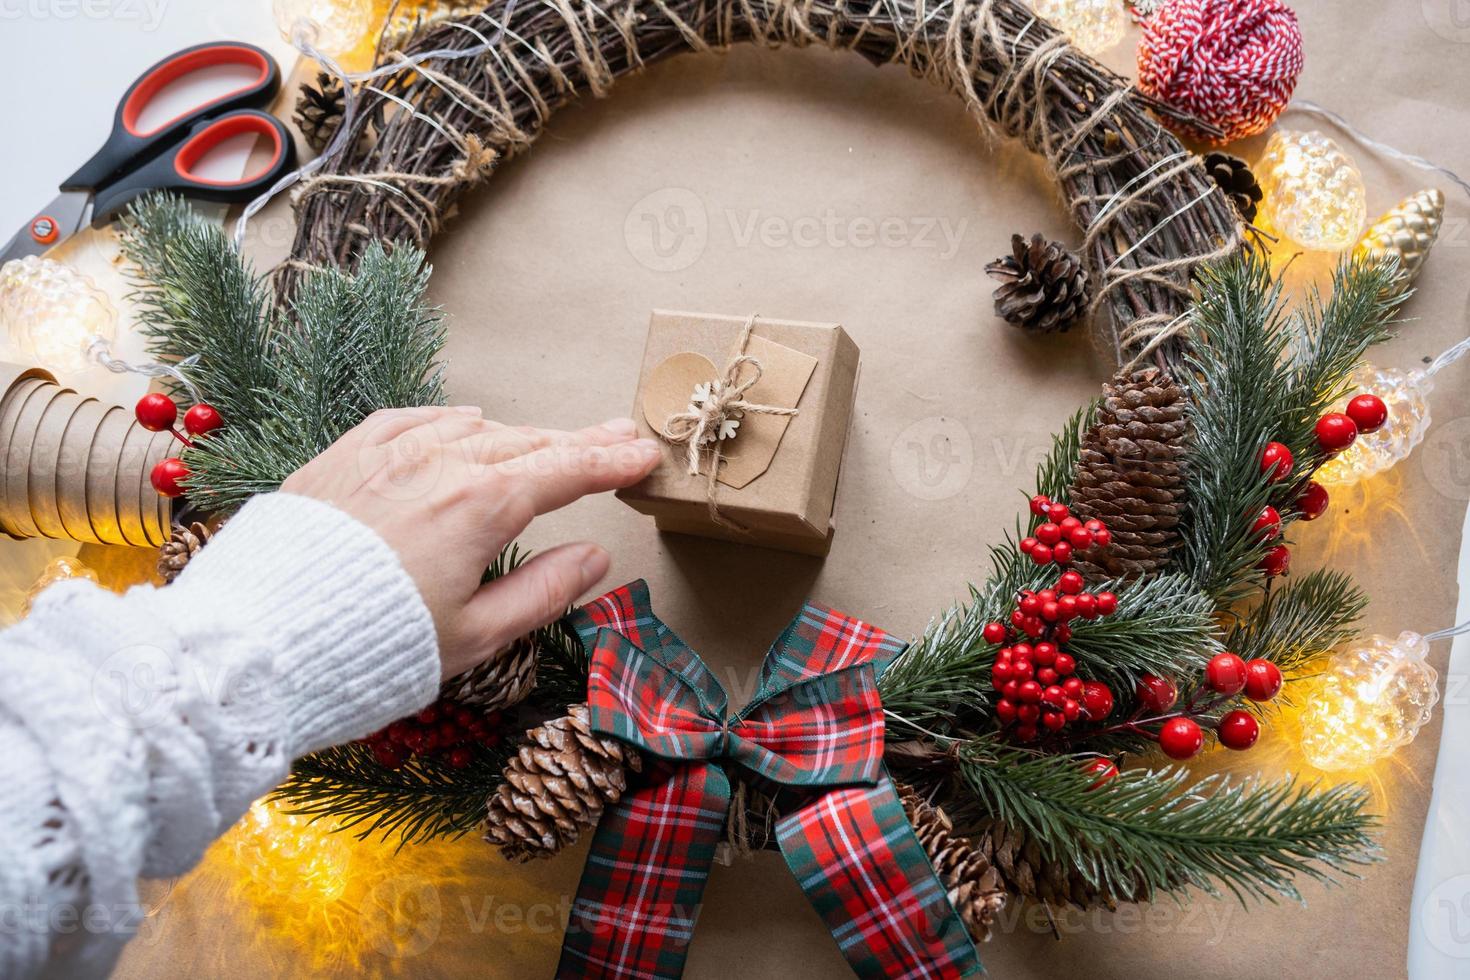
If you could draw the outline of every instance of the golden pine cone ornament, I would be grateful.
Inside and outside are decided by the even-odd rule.
[[[186,526],[178,524],[173,525],[170,540],[160,547],[157,565],[158,575],[167,583],[171,583],[182,571],[201,548],[205,546],[217,530],[212,530],[204,523],[196,521]]]
[[[568,714],[527,732],[525,743],[504,770],[502,783],[488,800],[485,841],[498,846],[508,859],[522,862],[537,857],[549,857],[578,840],[583,830],[596,826],[605,806],[620,799],[627,786],[627,773],[641,771],[642,759],[637,752],[619,741],[593,732],[587,704],[569,706]]]
[[[322,153],[340,127],[345,113],[345,99],[342,83],[335,77],[325,72],[319,72],[314,84],[309,83],[302,85],[292,118],[310,147],[318,154]]]
[[[907,817],[947,893],[949,900],[960,916],[972,938],[979,943],[988,940],[992,923],[1006,903],[1006,891],[1000,874],[988,858],[963,837],[954,833],[950,818],[943,810],[928,803],[911,788],[900,784],[899,795]]]
[[[1388,297],[1400,296],[1410,287],[1418,275],[1429,252],[1437,240],[1443,221],[1445,201],[1442,192],[1436,189],[1425,189],[1410,195],[1372,224],[1354,247],[1354,258],[1377,261],[1396,256],[1399,263],[1399,274]]]
[[[1029,243],[1020,235],[1012,236],[1012,254],[998,259],[986,266],[987,274],[1002,283],[993,292],[996,314],[1012,324],[1026,330],[1042,332],[1063,332],[1075,324],[1086,310],[1088,299],[1088,275],[1082,259],[1057,242],[1050,242],[1035,233]]]
[[[502,710],[526,699],[534,688],[539,651],[537,635],[533,633],[516,640],[501,649],[479,665],[448,680],[440,693],[458,702],[473,705],[487,712]]]
[[[1112,532],[1112,545],[1077,559],[1077,569],[1091,580],[1133,578],[1164,569],[1181,540],[1179,529],[1185,496],[1184,461],[1190,431],[1185,393],[1158,368],[1150,368],[1118,376],[1104,385],[1104,397],[1096,419],[1083,438],[1067,503],[1079,520],[1101,519]]]

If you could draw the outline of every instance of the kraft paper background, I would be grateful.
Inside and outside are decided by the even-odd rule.
[[[646,576],[660,614],[712,664],[738,704],[750,697],[764,650],[808,594],[899,633],[916,633],[984,571],[985,550],[1013,521],[1049,437],[1109,373],[1084,334],[1032,339],[995,319],[983,267],[1020,231],[1077,241],[1044,172],[1014,145],[988,145],[955,99],[893,67],[876,70],[854,55],[741,49],[726,56],[683,57],[619,85],[608,100],[562,110],[537,146],[472,195],[434,247],[433,297],[452,313],[450,396],[508,422],[574,427],[629,411],[651,308],[691,309],[843,323],[863,351],[864,375],[837,503],[838,536],[826,561],[654,533],[650,522],[608,495],[538,522],[525,543],[542,547],[577,536],[601,540],[616,556],[606,586]],[[550,862],[514,868],[473,838],[401,856],[400,875],[384,870],[392,849],[364,846],[353,852],[384,884],[336,940],[303,926],[286,942],[266,932],[258,912],[210,869],[178,885],[123,962],[122,977],[354,975],[544,977],[555,967],[562,917],[581,873],[583,848]],[[1439,720],[1374,776],[1386,860],[1340,889],[1302,882],[1306,903],[1244,909],[1228,898],[1059,918],[1060,942],[1039,912],[1015,915],[981,951],[992,977],[1156,980],[1291,976],[1404,976],[1415,866],[1439,733]],[[1374,597],[1365,624],[1375,633],[1448,626],[1458,594],[1453,574],[1470,483],[1470,363],[1442,373],[1432,405],[1436,426],[1414,457],[1363,492],[1339,495],[1327,520],[1296,530],[1296,568],[1328,563],[1351,570]],[[1470,170],[1470,25],[1457,26],[1453,0],[1377,5],[1301,0],[1308,66],[1297,94],[1330,105],[1385,142]],[[776,854],[712,872],[687,976],[840,978],[850,975],[830,938]],[[1399,337],[1376,352],[1377,362],[1410,369],[1467,333],[1466,198],[1442,180],[1449,204],[1444,236],[1428,262]],[[1343,141],[1364,172],[1373,216],[1431,179]],[[1282,729],[1270,729],[1254,753],[1221,761],[1276,774],[1297,763]],[[278,207],[256,234],[261,258],[279,256],[287,214]],[[1132,35],[1106,59],[1131,76]],[[1317,129],[1315,120],[1289,115],[1287,126]]]

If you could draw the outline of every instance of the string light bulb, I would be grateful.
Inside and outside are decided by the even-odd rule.
[[[1367,197],[1362,177],[1352,159],[1332,139],[1317,131],[1277,130],[1273,133],[1255,170],[1263,195],[1261,216],[1269,229],[1309,250],[1342,251],[1356,243],[1367,219]]]
[[[32,255],[0,265],[0,331],[14,355],[57,373],[79,372],[92,364],[91,352],[98,343],[109,344],[117,337],[117,313],[104,293],[87,277],[61,262]]]
[[[1032,8],[1038,16],[1050,22],[1068,36],[1074,46],[1090,55],[1098,55],[1122,42],[1126,27],[1126,14],[1122,5],[1114,0],[1032,0]]]
[[[1360,394],[1372,394],[1381,399],[1388,409],[1387,421],[1378,430],[1361,433],[1351,446],[1333,457],[1317,470],[1313,478],[1327,487],[1353,485],[1387,470],[1408,456],[1423,440],[1431,421],[1428,397],[1433,387],[1430,371],[1405,372],[1394,369],[1382,369],[1364,363],[1353,375],[1350,398]]]
[[[249,877],[251,888],[277,905],[313,907],[337,901],[345,891],[350,857],[346,842],[326,826],[312,823],[308,818],[287,813],[274,803],[257,801],[231,832],[229,843],[242,874]]]
[[[1394,639],[1378,635],[1331,657],[1303,714],[1301,747],[1308,762],[1323,771],[1349,771],[1366,768],[1409,743],[1428,720],[1439,697],[1437,671],[1426,661],[1430,639],[1407,630]]]
[[[354,50],[374,26],[374,10],[371,0],[273,0],[272,9],[277,28],[283,38],[296,47],[303,43],[332,58],[338,58]]]
[[[57,582],[74,579],[82,579],[94,582],[99,581],[97,573],[76,557],[61,556],[52,559],[44,568],[36,580],[24,595],[21,616],[28,615],[35,599],[44,591]]]

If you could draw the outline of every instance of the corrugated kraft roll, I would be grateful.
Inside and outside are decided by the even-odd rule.
[[[0,378],[5,394],[0,400],[0,458],[4,464],[3,485],[0,489],[0,530],[13,537],[43,536],[106,544],[161,545],[169,536],[169,503],[152,491],[148,475],[156,462],[172,453],[170,434],[145,431],[124,408],[110,407],[61,386],[49,374],[17,365],[0,364]]]

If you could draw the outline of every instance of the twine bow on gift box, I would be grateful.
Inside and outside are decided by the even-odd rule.
[[[729,768],[780,793],[783,801],[775,836],[785,860],[858,977],[952,978],[980,971],[978,954],[908,821],[883,763],[884,727],[877,677],[905,645],[865,623],[809,602],[771,647],[763,665],[760,686],[750,706],[730,715],[727,694],[700,658],[652,614],[646,585],[638,580],[574,612],[572,622],[591,656],[588,703],[593,730],[632,745],[654,761],[648,781],[627,791],[599,822],[576,897],[557,974],[561,978],[611,977],[674,978],[681,976],[707,876],[724,829],[732,795]]]
[[[707,496],[710,517],[717,523],[728,528],[744,529],[721,513],[716,502],[717,484],[724,442],[736,438],[740,419],[747,413],[793,417],[799,414],[797,409],[749,402],[744,397],[761,379],[763,372],[761,362],[746,351],[757,314],[751,314],[743,325],[732,357],[721,376],[714,377],[695,388],[687,410],[669,415],[659,434],[671,444],[686,446],[686,457],[689,476],[698,476],[705,447],[709,447],[710,458],[707,475]]]

